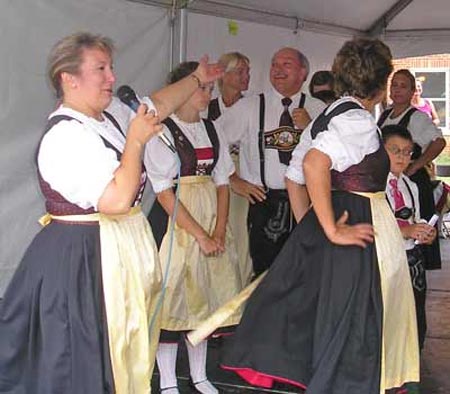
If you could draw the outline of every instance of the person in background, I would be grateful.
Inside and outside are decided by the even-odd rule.
[[[302,132],[313,118],[325,107],[324,103],[301,92],[309,71],[309,63],[305,55],[296,49],[287,47],[279,50],[273,55],[270,70],[271,88],[261,94],[243,98],[225,112],[222,117],[224,132],[230,144],[240,144],[240,172],[232,175],[230,179],[233,191],[247,199],[250,204],[248,216],[249,246],[255,275],[259,275],[269,267],[288,237],[294,225],[284,179],[284,175],[290,160],[292,151],[298,143]]]
[[[306,394],[384,394],[386,389],[394,389],[409,381],[419,381],[419,360],[414,303],[402,237],[385,198],[386,181],[389,171],[389,161],[371,111],[382,98],[392,67],[392,57],[389,48],[379,40],[355,39],[344,44],[337,54],[333,64],[337,94],[342,97],[328,107],[308,126],[295,150],[286,175],[292,181],[307,189],[313,207],[306,210],[271,267],[248,301],[241,321],[225,350],[222,367],[237,373],[251,384],[269,388],[276,382],[286,383],[306,390]]]
[[[173,142],[177,150],[180,162],[180,169],[176,157],[157,138],[147,145],[144,162],[157,197],[157,202],[152,210],[161,206],[168,215],[173,215],[176,198],[174,187],[179,189],[179,203],[175,231],[171,234],[170,223],[161,224],[149,218],[154,232],[163,234],[159,253],[164,272],[168,269],[168,280],[164,297],[160,341],[157,354],[157,359],[160,375],[160,390],[166,394],[179,393],[176,375],[176,364],[178,345],[185,332],[197,328],[199,323],[241,291],[242,285],[239,266],[233,240],[227,227],[229,204],[229,177],[235,170],[228,152],[228,146],[220,140],[220,135],[211,121],[200,118],[200,112],[205,110],[210,100],[213,83],[207,83],[199,86],[191,98],[164,121],[164,131]],[[213,394],[218,392],[206,377],[207,340],[194,347],[186,341],[192,386],[202,394]],[[187,62],[179,65],[169,76],[169,83],[176,83],[192,73],[198,66],[198,62]],[[237,312],[220,327],[233,326],[239,322],[241,312]],[[175,183],[178,173],[181,179]]]
[[[426,279],[424,261],[421,244],[431,244],[436,237],[436,230],[420,218],[420,204],[417,185],[408,178],[404,173],[409,165],[413,151],[413,143],[411,135],[407,129],[398,125],[390,125],[382,128],[382,135],[384,144],[390,159],[390,170],[386,190],[387,199],[396,219],[405,241],[405,246],[415,300],[419,342],[419,348],[423,349],[426,331],[426,316],[425,309],[426,287]]]
[[[41,223],[45,226],[36,236],[28,248],[7,289],[0,306],[0,392],[45,394],[74,393],[149,393],[159,331],[157,303],[161,288],[161,271],[157,251],[149,225],[139,206],[146,177],[142,164],[142,157],[146,143],[162,129],[159,122],[197,91],[198,82],[207,83],[221,76],[221,66],[207,66],[205,59],[195,72],[178,83],[155,93],[154,100],[147,98],[131,122],[122,130],[118,122],[107,110],[113,100],[115,77],[112,64],[113,44],[108,38],[88,33],[76,33],[60,40],[51,51],[48,62],[48,76],[61,104],[50,116],[37,153],[38,178],[48,214]]]
[[[400,69],[393,74],[390,86],[390,97],[393,105],[381,114],[378,123],[380,128],[387,125],[397,124],[408,129],[412,136],[414,143],[414,151],[411,162],[404,173],[417,184],[419,190],[420,208],[420,216],[428,221],[435,212],[435,205],[433,195],[433,185],[425,166],[437,157],[445,147],[446,143],[441,130],[434,124],[428,116],[411,105],[411,100],[415,91],[415,78],[408,69]],[[425,264],[427,269],[438,269],[442,266],[438,238],[430,245],[424,246]]]
[[[326,104],[330,104],[337,99],[336,95],[334,91],[334,77],[331,71],[326,70],[322,70],[314,73],[311,79],[309,86],[309,91],[312,97],[314,97],[322,101]]]
[[[238,52],[231,52],[222,55],[217,62],[224,67],[225,72],[223,77],[218,82],[220,94],[217,98],[211,100],[208,107],[208,119],[215,121],[219,119],[222,114],[230,107],[243,97],[243,92],[248,90],[250,75],[250,61],[246,56]],[[241,270],[241,278],[244,286],[249,283],[253,275],[253,270],[249,250],[248,233],[246,224],[249,206],[248,200],[234,192],[230,192],[230,208],[229,221],[232,234],[235,240],[235,247],[237,251],[239,263]],[[235,165],[236,171],[239,171],[239,145],[235,144],[229,144],[230,155]],[[227,139],[227,134],[221,135],[223,141],[228,144]],[[219,132],[223,132],[223,127],[218,127]]]
[[[218,82],[218,86],[220,94],[217,98],[211,100],[208,106],[208,113],[207,118],[213,121],[219,118],[221,114],[223,114],[226,108],[230,107],[243,97],[243,92],[248,90],[250,78],[250,61],[248,57],[238,52],[231,52],[222,55],[217,62],[224,67],[225,72],[223,76]]]
[[[433,102],[422,97],[423,89],[423,83],[424,79],[416,78],[415,87],[415,91],[413,96],[411,100],[411,104],[420,111],[428,115],[436,126],[440,125],[440,120],[434,105]]]

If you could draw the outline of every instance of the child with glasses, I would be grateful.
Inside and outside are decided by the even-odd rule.
[[[436,230],[420,218],[419,194],[417,185],[406,176],[404,172],[410,163],[413,150],[413,141],[410,132],[404,127],[397,125],[390,125],[382,128],[382,136],[390,161],[390,171],[387,182],[386,195],[388,202],[394,213],[401,232],[405,240],[405,246],[415,299],[420,350],[423,348],[426,330],[425,298],[426,294],[426,280],[422,245],[427,245],[432,243],[436,236]]]

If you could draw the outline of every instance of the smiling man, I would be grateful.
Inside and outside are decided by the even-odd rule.
[[[273,55],[270,70],[271,88],[259,95],[243,98],[227,111],[223,117],[223,125],[228,144],[240,144],[240,175],[232,174],[231,185],[234,191],[248,199],[251,205],[248,216],[250,253],[253,261],[254,272],[257,276],[269,267],[289,235],[294,223],[291,212],[284,177],[293,150],[298,143],[302,132],[311,120],[321,112],[325,106],[322,102],[303,93],[302,88],[309,72],[309,63],[306,57],[297,49],[285,47],[279,50]]]

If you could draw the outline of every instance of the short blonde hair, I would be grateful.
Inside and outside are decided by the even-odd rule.
[[[63,38],[55,44],[50,53],[48,58],[47,69],[47,74],[51,84],[55,91],[58,98],[62,98],[63,94],[61,83],[61,73],[66,72],[75,75],[79,73],[79,69],[83,59],[83,49],[98,49],[108,53],[109,57],[113,55],[114,47],[112,40],[106,37],[100,35],[96,35],[86,32],[79,32]]]
[[[226,73],[233,70],[238,67],[239,63],[243,63],[248,66],[250,65],[250,61],[248,57],[239,52],[231,52],[223,54],[219,57],[218,63],[224,67]],[[223,82],[222,78],[218,81],[218,85],[220,92],[222,92]]]

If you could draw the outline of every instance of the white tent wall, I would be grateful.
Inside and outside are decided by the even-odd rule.
[[[278,49],[285,46],[291,46],[299,49],[307,56],[311,64],[311,73],[320,69],[330,69],[335,54],[342,45],[349,37],[322,34],[313,32],[299,31],[295,35],[292,30],[273,26],[268,26],[250,22],[236,21],[238,28],[237,35],[230,34],[228,26],[229,19],[224,18],[188,13],[187,34],[187,60],[197,59],[204,54],[208,54],[213,59],[217,59],[221,54],[232,51],[239,51],[249,57],[251,62],[251,68],[250,91],[258,92],[270,86],[268,75],[272,55]]]
[[[0,297],[26,247],[39,229],[38,218],[45,212],[44,203],[39,191],[36,178],[35,152],[48,115],[55,106],[55,101],[46,79],[46,61],[50,48],[62,37],[77,31],[88,31],[112,37],[116,45],[115,67],[117,78],[116,86],[125,83],[135,87],[138,93],[143,94],[154,90],[162,85],[169,67],[170,31],[167,10],[121,0],[7,0],[2,2],[2,10],[0,15],[0,115],[1,144],[0,151]]]

